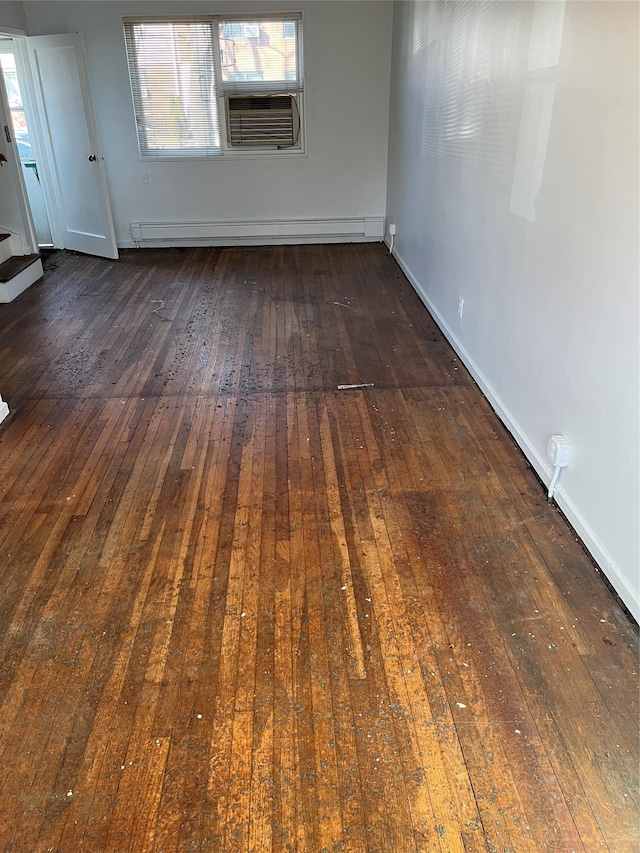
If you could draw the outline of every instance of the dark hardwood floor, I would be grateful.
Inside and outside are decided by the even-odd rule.
[[[0,430],[0,850],[15,853],[258,851],[405,853],[412,851],[607,851],[638,851],[638,634],[410,287],[381,244],[263,248],[124,251],[116,262],[61,253],[41,281],[0,312],[0,392],[12,411]],[[363,383],[373,387],[338,391],[337,385]]]

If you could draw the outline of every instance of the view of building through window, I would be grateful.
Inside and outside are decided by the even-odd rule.
[[[222,78],[222,82],[248,81],[259,81],[276,82],[297,80],[297,60],[296,27],[294,22],[275,20],[246,22],[222,22],[219,26],[219,35]]]

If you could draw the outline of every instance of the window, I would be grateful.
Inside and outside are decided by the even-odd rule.
[[[250,39],[256,39],[260,37],[260,25],[256,23],[247,23],[243,25],[243,34],[245,38]]]
[[[272,16],[209,16],[196,19],[124,19],[124,31],[140,152],[143,157],[181,157],[237,154],[237,136],[230,131],[229,102],[230,96],[259,97],[288,95],[294,116],[290,126],[297,128],[283,145],[282,131],[270,138],[264,110],[253,108],[252,135],[243,135],[245,151],[302,150],[302,108],[303,86],[302,51],[302,18],[300,13]],[[234,125],[240,120],[235,112]]]
[[[228,39],[241,38],[244,36],[243,24],[238,22],[236,23],[228,23],[224,24],[224,37]]]
[[[232,82],[255,82],[264,80],[262,72],[229,72],[228,79]]]

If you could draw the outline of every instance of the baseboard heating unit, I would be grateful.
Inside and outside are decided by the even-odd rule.
[[[159,222],[131,223],[130,230],[132,243],[137,246],[236,245],[249,244],[258,245],[288,243],[321,242],[350,242],[381,241],[384,235],[384,217],[366,217],[360,218],[301,220],[275,220],[163,223]]]

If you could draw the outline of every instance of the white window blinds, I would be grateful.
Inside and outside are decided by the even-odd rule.
[[[219,110],[217,95],[214,54],[214,29],[212,21],[185,21],[173,22],[161,21],[131,22],[125,21],[124,28],[137,129],[141,155],[149,156],[191,155],[199,156],[219,153],[221,148]]]

